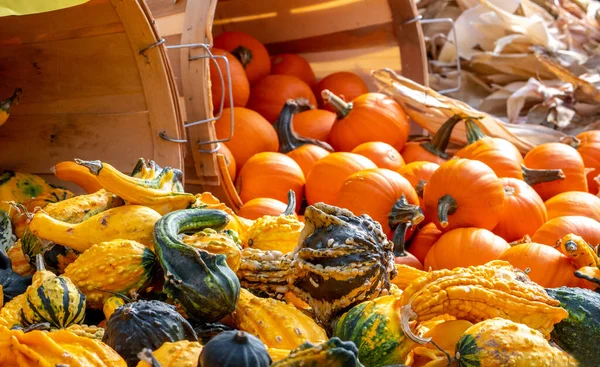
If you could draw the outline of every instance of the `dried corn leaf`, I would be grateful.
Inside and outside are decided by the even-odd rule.
[[[517,80],[521,80],[525,81],[533,77],[544,79],[555,79],[554,73],[540,62],[534,54],[501,54],[499,55],[487,52],[485,53],[479,53],[473,56],[468,66],[468,70],[473,72],[485,79],[484,75],[490,75],[492,76],[500,74],[508,75],[512,81]]]
[[[594,85],[583,79],[573,74],[568,70],[546,56],[536,52],[535,56],[541,63],[557,77],[561,80],[572,84],[575,88],[576,97],[579,101],[586,102],[592,102],[600,103],[600,92]]]

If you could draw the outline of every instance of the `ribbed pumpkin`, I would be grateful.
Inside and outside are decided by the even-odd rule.
[[[239,328],[257,337],[270,348],[287,349],[292,349],[307,341],[318,343],[328,340],[325,331],[316,322],[301,311],[287,303],[270,298],[258,298],[245,289],[241,289],[240,295],[235,312],[235,321]]]
[[[154,351],[152,353],[156,359],[161,365],[161,367],[193,367],[197,366],[199,357],[203,347],[197,342],[185,340],[173,342],[165,342],[161,347]],[[140,361],[136,367],[154,367],[146,362]]]
[[[353,149],[352,152],[367,157],[380,168],[385,168],[393,171],[397,171],[404,165],[404,161],[401,155],[395,148],[388,144],[383,142],[368,142],[360,145]]]
[[[565,216],[552,219],[548,221],[539,228],[532,237],[532,241],[545,244],[551,246],[555,246],[556,242],[566,235],[571,233],[580,236],[587,242],[594,246],[600,243],[600,223],[593,219],[581,216]]]
[[[449,118],[438,130],[431,139],[430,141],[418,142],[408,142],[400,152],[406,164],[419,161],[427,161],[440,165],[447,161],[449,157],[446,151],[454,126],[463,119],[460,116],[456,115]]]
[[[360,96],[369,92],[368,88],[362,78],[354,73],[346,71],[339,72],[336,72],[328,75],[320,80],[316,89],[317,98],[319,102],[319,106],[334,111],[333,107],[325,103],[321,95],[321,92],[326,89],[337,95],[345,101],[349,102]]]
[[[226,256],[227,265],[235,272],[239,267],[241,259],[241,249],[229,235],[223,232],[218,232],[211,228],[207,228],[192,235],[182,237],[182,242],[199,250],[203,250],[213,254],[222,254]]]
[[[600,222],[600,198],[597,196],[589,193],[578,191],[569,191],[557,195],[547,200],[545,204],[548,214],[548,219],[551,219],[563,216],[582,216],[594,219]]]
[[[399,151],[403,148],[407,141],[410,128],[407,114],[398,103],[390,97],[379,93],[368,93],[355,98],[350,104],[328,90],[322,90],[323,98],[334,107],[339,118],[332,128],[329,142],[336,151],[351,151],[362,143],[373,141],[380,141],[388,143]]]
[[[455,228],[466,227],[476,227],[491,230],[496,226],[500,219],[504,204],[504,191],[502,182],[490,168],[479,161],[463,159],[455,159],[442,164],[432,175],[424,190],[424,197],[425,209],[432,217],[433,222],[444,232]]]
[[[248,102],[247,107],[259,113],[269,122],[274,123],[278,117],[282,107],[288,99],[299,100],[308,100],[308,104],[316,107],[316,99],[310,87],[305,82],[294,76],[286,75],[269,75],[256,82],[252,86],[250,98]]]
[[[276,152],[279,148],[279,144],[277,138],[277,134],[270,123],[266,120],[258,113],[249,109],[241,107],[237,107],[233,109],[225,109],[220,117],[215,123],[215,129],[218,139],[227,139],[230,135],[230,121],[232,110],[234,115],[234,133],[230,141],[225,144],[235,158],[238,174],[244,164],[249,158],[258,153],[267,151]]]
[[[418,229],[417,230],[406,247],[409,253],[413,254],[421,263],[424,263],[427,254],[431,248],[438,240],[442,236],[442,232],[438,229],[434,223],[429,223]]]
[[[404,335],[401,328],[400,312],[401,302],[394,296],[388,295],[364,302],[354,307],[340,317],[336,324],[332,335],[346,341],[352,341],[358,348],[360,361],[367,366],[375,367],[398,364],[403,364],[414,343]]]
[[[586,169],[590,169],[586,176],[587,176],[588,189],[591,194],[598,194],[598,183],[594,180],[600,173],[600,130],[592,130],[590,131],[586,131],[581,133],[576,136],[577,140],[571,144],[575,148],[581,156],[585,165]]]
[[[433,270],[446,269],[453,269],[457,267],[465,267],[478,265],[482,265],[490,261],[494,260],[510,247],[506,241],[488,230],[479,228],[457,228],[443,234],[431,248],[427,254],[424,265],[425,269],[432,268]]]
[[[337,118],[336,114],[330,111],[319,109],[310,109],[296,114],[291,126],[298,135],[322,141],[329,141],[331,129]]]
[[[533,188],[523,181],[515,178],[500,178],[504,189],[504,205],[500,219],[493,231],[495,234],[510,242],[520,239],[527,235],[531,236],[546,222],[548,218],[545,205],[540,197]]]
[[[280,54],[271,57],[271,74],[278,75],[291,75],[300,79],[312,88],[317,85],[317,80],[315,74],[307,60],[300,55],[292,54]]]
[[[213,107],[215,114],[222,110],[221,103],[223,103],[223,108],[233,107],[234,106],[243,107],[247,104],[250,93],[250,85],[243,66],[233,55],[225,50],[217,48],[211,48],[212,55],[226,57],[228,62],[232,88],[231,91],[233,102],[233,106],[229,98],[229,89],[226,71],[226,64],[224,60],[220,58],[214,59],[218,65],[218,69],[213,61],[209,62],[210,68],[211,92]],[[221,85],[221,78],[223,81],[223,85]]]
[[[577,286],[580,280],[574,277],[575,269],[566,257],[557,250],[547,245],[536,243],[521,243],[511,247],[499,256],[499,260],[503,260],[507,261],[517,268],[524,271],[528,270],[528,275],[531,280],[544,287],[549,288],[564,286]]]
[[[264,152],[255,155],[246,162],[241,170],[236,184],[241,198],[243,202],[256,198],[261,198],[268,197],[282,201],[286,200],[287,193],[293,189],[297,198],[302,198],[304,194],[305,177],[299,165],[291,158],[281,153],[269,152]],[[296,207],[297,211],[300,207],[300,199]]]
[[[78,288],[85,294],[88,307],[97,309],[101,309],[104,303],[115,293],[128,295],[139,292],[151,279],[152,272],[156,264],[156,257],[152,251],[140,243],[128,240],[113,240],[94,245],[83,253],[65,269],[65,276],[71,279]]]
[[[271,70],[271,62],[268,52],[263,44],[254,37],[246,33],[240,32],[224,32],[216,36],[213,41],[214,47],[226,50],[233,54],[241,63],[245,69],[248,79],[251,84],[268,75]]]
[[[237,166],[235,158],[229,148],[224,144],[220,144],[217,153],[222,154],[224,155],[227,168],[230,177],[232,181],[235,181],[237,170]]]
[[[554,196],[563,192],[572,191],[580,191],[587,192],[588,188],[584,163],[580,154],[573,148],[565,144],[559,143],[546,143],[537,146],[528,152],[524,159],[524,163],[528,168],[543,169],[562,169],[566,179],[541,183],[533,185],[534,189],[539,193],[543,200],[547,200]]]
[[[315,163],[306,178],[306,201],[311,205],[318,202],[333,203],[337,200],[338,193],[347,177],[356,172],[367,169],[377,168],[373,162],[362,156],[353,153],[341,152],[337,152],[328,155]]]
[[[238,212],[238,215],[244,218],[248,219],[255,220],[265,215],[275,216],[279,215],[285,211],[287,206],[284,202],[275,199],[269,198],[256,198],[249,201],[245,202]]]

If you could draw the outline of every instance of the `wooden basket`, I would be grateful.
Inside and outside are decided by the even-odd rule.
[[[126,172],[131,170],[139,157],[154,159],[162,165],[183,169],[184,147],[159,138],[160,131],[179,139],[183,138],[182,118],[174,80],[164,45],[154,46],[160,39],[151,19],[150,12],[143,0],[92,0],[82,5],[34,15],[2,17],[0,23],[0,99],[10,96],[16,87],[23,88],[23,93],[19,104],[13,106],[11,117],[0,129],[0,168],[35,173],[52,182],[57,182],[49,168],[62,160],[83,159],[101,159]]]
[[[168,45],[191,44],[202,43],[212,45],[212,34],[235,30],[250,33],[266,44],[271,55],[285,52],[301,54],[310,61],[318,79],[334,71],[347,70],[362,74],[364,80],[370,83],[369,71],[381,67],[388,67],[398,70],[405,76],[427,86],[427,63],[420,23],[414,21],[418,14],[413,0],[259,0],[210,0],[147,0],[160,32]],[[210,191],[235,210],[239,209],[242,204],[226,168],[224,157],[219,154],[198,152],[200,150],[216,150],[216,144],[202,144],[216,139],[213,122],[193,126],[187,129],[189,144],[185,163],[186,171],[186,186],[195,191]],[[189,61],[190,57],[205,54],[200,48],[180,48],[167,51],[175,71],[178,89],[185,104],[187,121],[207,120],[213,118],[210,92],[208,59]]]

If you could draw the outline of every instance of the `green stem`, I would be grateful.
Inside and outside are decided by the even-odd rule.
[[[450,158],[445,151],[449,143],[454,126],[464,118],[459,115],[454,115],[447,120],[439,129],[433,137],[431,141],[422,143],[421,144],[422,147],[429,152],[437,156],[446,159]]]
[[[466,124],[465,122],[467,135],[468,144],[472,144],[482,139],[487,137],[481,130],[477,124],[473,119],[467,119]]]
[[[89,169],[90,173],[97,176],[100,172],[102,170],[103,166],[102,162],[99,160],[87,161],[76,158],[74,160],[77,164],[85,167]]]
[[[427,183],[427,181],[425,180],[419,180],[416,186],[415,185],[415,190],[418,196],[422,199],[423,197],[424,188]]]
[[[296,205],[296,200],[295,193],[293,190],[289,190],[287,198],[288,198],[288,202],[287,206],[285,210],[282,214],[284,216],[292,215],[295,213]]]
[[[581,140],[574,136],[569,136],[571,135],[563,137],[560,140],[560,142],[571,146],[572,147],[576,149],[578,149],[581,144]]]
[[[251,50],[243,46],[238,46],[238,47],[234,49],[231,53],[231,54],[238,59],[245,69],[249,64],[250,64],[253,58],[253,55]]]
[[[591,275],[586,274],[578,270],[573,274],[578,278],[583,279],[592,282],[599,285],[600,287],[600,278],[591,276]]]
[[[524,181],[531,186],[545,182],[549,182],[559,180],[564,180],[566,176],[561,169],[531,169],[526,167],[522,164],[522,169],[523,177]]]
[[[12,105],[15,101],[18,103],[21,95],[22,93],[22,89],[20,88],[16,88],[12,96],[0,102],[0,110],[2,110],[9,114],[10,110],[10,109]]]
[[[394,205],[388,217],[388,223],[391,229],[394,230],[392,241],[394,244],[394,253],[396,257],[407,256],[405,249],[406,235],[409,228],[417,225],[425,219],[421,208],[417,205],[409,204],[404,195],[401,196]]]
[[[297,113],[305,111],[311,108],[310,104],[305,104],[291,99],[286,101],[277,121],[274,125],[274,127],[277,133],[280,145],[279,152],[285,154],[303,145],[310,144],[318,146],[333,153],[333,148],[328,143],[314,139],[307,138],[299,136],[293,131],[292,126],[293,115]]]
[[[446,194],[438,200],[438,219],[443,229],[449,225],[448,219],[448,215],[454,214],[458,208],[456,200],[450,195]]]
[[[321,95],[325,103],[328,103],[334,107],[338,116],[338,119],[342,119],[349,114],[353,107],[352,102],[347,102],[327,89],[326,89],[321,92]]]

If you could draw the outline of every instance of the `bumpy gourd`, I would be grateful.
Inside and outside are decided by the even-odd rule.
[[[149,247],[153,247],[153,232],[155,223],[161,218],[160,214],[148,207],[137,205],[127,205],[110,209],[95,215],[77,224],[72,224],[55,219],[43,212],[37,212],[29,224],[29,228],[34,235],[69,247],[79,252],[83,252],[95,244],[116,239],[131,240],[139,242]]]
[[[46,322],[58,328],[67,327],[73,324],[79,324],[83,322],[85,316],[86,300],[85,296],[73,283],[70,279],[64,276],[56,276],[45,269],[41,255],[37,255],[37,272],[34,274],[32,284],[26,291],[27,298],[22,310],[21,318],[24,325],[29,325]]]
[[[397,286],[400,290],[404,290],[416,279],[427,274],[427,272],[422,270],[417,269],[411,266],[404,264],[394,264],[397,272],[397,276],[391,280],[391,283]]]
[[[226,256],[226,261],[228,265],[233,271],[237,271],[239,267],[241,259],[241,247],[235,241],[233,237],[224,231],[218,232],[211,228],[207,228],[192,235],[183,237],[182,240],[185,244],[193,247],[199,250],[203,250],[212,254],[221,254]]]
[[[475,323],[495,317],[502,317],[517,322],[521,322],[532,328],[540,331],[544,336],[549,337],[554,325],[567,317],[569,312],[559,306],[559,302],[549,296],[543,288],[530,280],[524,273],[515,269],[508,262],[496,260],[480,266],[433,271],[413,281],[404,291],[401,297],[401,303],[419,321],[429,320],[434,317],[446,314]]]
[[[256,336],[270,348],[287,349],[292,349],[305,342],[319,343],[327,340],[326,332],[311,318],[293,306],[281,301],[270,298],[260,298],[242,288],[235,310],[235,321],[239,328]]]
[[[5,300],[10,301],[15,297],[25,292],[32,281],[32,276],[22,276],[14,272],[12,268],[12,262],[4,250],[0,249],[0,284],[2,287],[2,292]]]
[[[198,231],[208,227],[217,230],[222,228],[227,224],[228,216],[223,210],[185,209],[169,213],[156,223],[154,233],[156,253],[166,278],[163,287],[164,292],[180,306],[191,319],[206,322],[216,321],[234,311],[240,290],[240,283],[234,272],[230,269],[226,262],[226,256],[220,254],[214,255],[187,245],[179,239],[179,233]]]
[[[545,367],[577,367],[578,364],[575,359],[562,350],[551,346],[541,333],[522,324],[501,318],[492,318],[474,325],[465,331],[456,346],[458,367],[487,367],[510,366]]]
[[[21,316],[21,312],[26,302],[27,298],[26,294],[22,294],[15,297],[10,301],[4,304],[4,306],[0,310],[0,326],[11,328],[16,325],[20,325],[22,322]]]
[[[65,270],[65,276],[71,279],[76,286],[85,294],[88,307],[98,309],[102,308],[105,301],[109,299],[114,293],[128,295],[139,292],[150,281],[156,261],[156,257],[152,251],[143,245],[134,241],[118,239],[100,243],[91,247],[82,254],[71,264]]]
[[[146,162],[144,158],[140,158],[136,164],[130,175],[132,177],[144,180],[149,180],[154,184],[153,188],[160,188],[164,190],[169,190],[175,192],[184,192],[183,182],[182,181],[183,175],[180,170],[174,169],[169,167],[161,168],[155,161],[151,160]],[[161,175],[165,169],[173,171],[167,175]],[[162,180],[155,180],[160,177]]]
[[[318,345],[314,345],[308,342],[301,345],[297,348],[291,351],[288,357],[272,364],[271,367],[292,367],[315,366],[342,367],[364,367],[359,360],[359,352],[355,344],[350,341],[345,342],[334,336],[326,342]]]
[[[402,331],[400,319],[400,302],[395,296],[389,295],[364,302],[354,307],[340,317],[335,326],[333,335],[345,341],[351,341],[357,346],[361,363],[374,367],[404,363],[411,349],[416,344],[406,337]]]
[[[264,344],[257,338],[252,335],[240,330],[233,330],[224,332],[216,336],[207,343],[203,348],[198,361],[198,367],[267,367],[271,365],[271,359]]]
[[[8,213],[4,210],[0,210],[0,250],[8,251],[14,244],[16,240],[16,236],[13,235],[11,219]]]
[[[580,236],[573,234],[568,234],[561,239],[558,240],[555,247],[561,251],[577,269],[582,267],[593,266],[600,266],[600,260],[597,253],[595,252],[593,247],[589,244]]]
[[[203,347],[197,342],[193,342],[185,340],[174,342],[165,342],[161,347],[154,351],[152,353],[161,366],[162,367],[196,367],[198,362],[199,356]],[[154,367],[145,361],[144,361],[140,361],[136,367]]]
[[[280,251],[267,251],[251,248],[245,248],[242,252],[242,260],[237,273],[241,286],[248,289],[280,299],[287,293],[288,287],[288,278],[292,275],[291,260],[289,254],[284,256]]]
[[[198,209],[213,209],[225,211],[229,216],[229,223],[226,225],[225,230],[233,230],[243,239],[248,229],[252,225],[253,221],[239,216],[234,213],[233,210],[222,203],[213,195],[209,192],[204,192],[195,195],[196,201],[192,204],[191,208]]]
[[[34,212],[38,208],[45,208],[47,205],[57,203],[74,197],[75,195],[71,192],[67,190],[59,188],[55,188],[51,191],[45,192],[38,196],[22,203],[15,212],[11,219],[14,227],[15,227],[15,233],[18,238],[22,237],[27,226],[28,218],[28,213]]]
[[[65,329],[69,331],[78,336],[94,339],[100,341],[102,340],[105,331],[104,328],[94,325],[77,324],[73,324]],[[50,330],[53,331],[58,331],[56,330]]]

